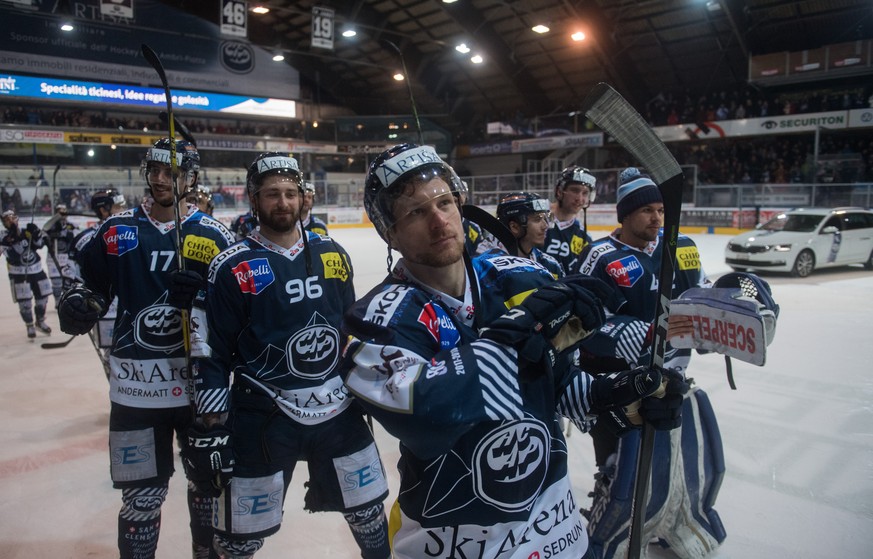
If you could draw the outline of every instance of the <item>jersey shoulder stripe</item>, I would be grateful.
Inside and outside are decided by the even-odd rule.
[[[598,260],[605,255],[617,250],[613,244],[606,239],[593,242],[586,256],[579,268],[580,274],[589,275],[596,267]]]
[[[217,272],[220,267],[231,259],[236,255],[251,250],[247,243],[243,240],[236,243],[224,250],[214,257],[209,266],[207,278],[209,283],[214,283]]]

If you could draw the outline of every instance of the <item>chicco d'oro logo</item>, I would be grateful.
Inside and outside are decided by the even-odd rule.
[[[526,509],[537,497],[545,480],[549,462],[550,436],[543,423],[527,419],[507,423],[494,430],[481,441],[474,453],[472,464],[475,494],[483,501],[503,511],[516,512]]]
[[[239,74],[244,74],[252,72],[255,66],[254,52],[251,47],[243,43],[234,41],[225,41],[220,46],[220,54],[219,58],[223,66],[229,71]]]

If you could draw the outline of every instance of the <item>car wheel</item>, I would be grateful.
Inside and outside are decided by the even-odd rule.
[[[869,256],[867,260],[864,264],[864,267],[868,270],[873,270],[873,250],[871,250],[871,254]]]
[[[815,255],[809,250],[803,250],[797,257],[791,271],[791,275],[795,277],[806,277],[810,275],[814,269],[815,265]]]

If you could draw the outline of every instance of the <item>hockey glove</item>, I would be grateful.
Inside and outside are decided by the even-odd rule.
[[[665,369],[662,373],[667,382],[663,396],[650,396],[642,399],[640,404],[639,413],[645,421],[652,425],[657,430],[670,430],[680,427],[682,422],[681,414],[684,397],[690,387],[680,372]]]
[[[526,298],[522,303],[503,314],[480,332],[481,337],[514,347],[518,352],[520,360],[534,365],[548,359],[549,365],[553,364],[557,353],[571,347],[594,330],[600,327],[604,320],[603,309],[595,295],[586,289],[575,285],[558,282],[541,287]]]
[[[42,230],[38,226],[31,222],[26,225],[25,230],[25,235],[28,239],[35,238],[39,238],[42,234]]]
[[[80,335],[89,332],[108,308],[105,298],[101,295],[93,292],[79,283],[63,293],[58,305],[58,311],[60,327],[64,333],[72,335]]]
[[[169,297],[167,301],[169,305],[173,306],[181,310],[191,310],[194,298],[203,285],[203,277],[195,271],[189,270],[176,270],[170,273]]]
[[[630,411],[624,407],[630,404],[636,404],[661,388],[663,369],[656,367],[638,367],[630,370],[601,375],[594,378],[591,385],[591,397],[592,411],[598,414],[598,422],[604,424],[617,436],[621,436],[642,425],[636,405]]]
[[[232,474],[234,463],[232,444],[232,431],[227,427],[219,423],[209,427],[199,424],[192,425],[187,431],[187,446],[180,452],[186,476],[194,485],[199,493],[216,498],[229,481]]]

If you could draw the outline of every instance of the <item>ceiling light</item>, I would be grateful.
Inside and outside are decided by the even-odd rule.
[[[398,72],[393,75],[393,79],[394,79],[397,81],[402,81],[405,79],[404,75],[400,72]]]
[[[443,3],[450,4],[454,3],[458,0],[443,0]]]
[[[571,37],[573,41],[577,41],[577,42],[585,40],[586,36],[584,32],[580,31],[579,31],[572,33]]]
[[[455,48],[455,50],[462,54],[466,54],[470,52],[471,49],[464,43],[459,43]]]
[[[482,56],[477,54],[478,55],[475,55],[470,59],[472,63],[476,64],[480,64],[484,62],[484,60]]]
[[[546,33],[550,31],[550,28],[545,25],[541,24],[532,27],[531,30],[537,33],[542,34]]]
[[[270,9],[264,6],[258,5],[257,5],[250,9],[253,13],[261,15],[269,13]]]
[[[342,32],[342,36],[348,38],[354,37],[358,33],[353,29],[347,29]]]
[[[281,53],[276,53],[272,58],[273,61],[280,62],[285,60],[285,58],[283,54]]]
[[[92,147],[91,149],[88,149],[87,154],[89,157],[93,157],[95,154],[95,153]]]
[[[67,22],[63,22],[60,26],[60,30],[67,32],[74,30],[74,26],[71,23]]]

